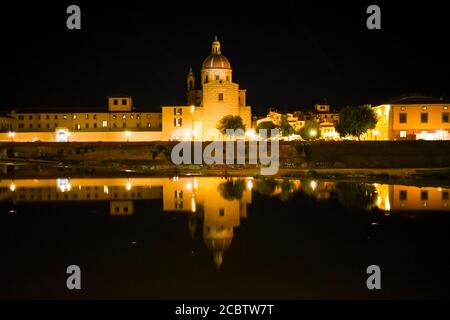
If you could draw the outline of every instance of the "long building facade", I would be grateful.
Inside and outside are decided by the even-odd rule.
[[[373,108],[378,119],[378,122],[375,129],[369,130],[366,136],[366,140],[450,140],[450,116],[450,101],[442,99],[417,96],[411,96],[392,100],[387,104],[380,105]]]
[[[251,108],[246,105],[246,91],[239,88],[238,84],[232,82],[232,72],[231,65],[226,57],[222,55],[220,42],[216,38],[212,44],[211,54],[204,60],[200,74],[200,83],[196,84],[196,79],[191,68],[187,77],[187,104],[182,106],[162,106],[162,111],[142,110],[134,108],[132,98],[124,95],[108,97],[108,108],[70,110],[52,109],[16,109],[0,117],[0,141],[29,142],[54,142],[85,141],[89,142],[134,141],[205,140],[214,140],[222,138],[216,127],[222,118],[227,115],[240,116],[248,130],[251,126]]]

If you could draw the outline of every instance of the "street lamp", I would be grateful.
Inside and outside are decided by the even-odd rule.
[[[310,135],[311,137],[315,137],[317,135],[317,131],[315,129],[311,129],[313,130],[310,130]]]
[[[8,136],[12,142],[13,140],[14,142],[15,133],[16,132],[9,131]]]

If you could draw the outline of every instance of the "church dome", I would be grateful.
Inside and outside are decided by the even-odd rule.
[[[204,61],[202,65],[202,69],[231,69],[231,67],[230,63],[227,58],[223,55],[221,53],[220,47],[220,43],[217,39],[217,37],[216,37],[212,44],[212,48],[211,55],[207,57]]]

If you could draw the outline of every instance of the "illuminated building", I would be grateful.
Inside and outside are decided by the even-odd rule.
[[[415,96],[405,97],[393,100],[387,104],[380,105],[373,108],[378,120],[376,128],[367,132],[365,140],[450,140],[450,123],[449,119],[450,111],[450,102],[443,99],[439,99]]]
[[[122,95],[108,97],[108,109],[63,110],[59,109],[19,109],[11,111],[8,115],[0,117],[0,141],[29,142],[69,142],[84,141],[88,142],[109,141],[156,141],[179,140],[210,140],[223,138],[217,132],[216,128],[220,120],[227,115],[240,116],[247,129],[251,129],[251,108],[246,105],[246,90],[240,89],[238,84],[233,82],[231,65],[228,60],[221,52],[221,46],[216,37],[212,44],[211,54],[203,61],[200,79],[200,86],[196,87],[196,80],[191,68],[187,77],[187,105],[181,106],[162,106],[162,112],[135,108],[130,97]]]

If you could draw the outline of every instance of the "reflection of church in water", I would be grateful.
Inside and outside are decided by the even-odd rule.
[[[163,199],[163,210],[167,212],[183,212],[188,214],[188,226],[193,237],[197,230],[199,221],[203,219],[202,234],[206,247],[212,252],[215,263],[219,269],[223,261],[223,254],[230,247],[234,233],[234,228],[240,226],[240,219],[247,217],[247,204],[251,204],[251,198],[253,183],[253,179],[228,179],[212,177],[175,177],[171,178],[99,178],[91,179],[87,178],[73,179],[38,179],[0,180],[0,201],[25,202],[31,203],[39,202],[80,201],[109,201],[109,213],[113,216],[125,216],[134,214],[134,201],[156,199]]]

